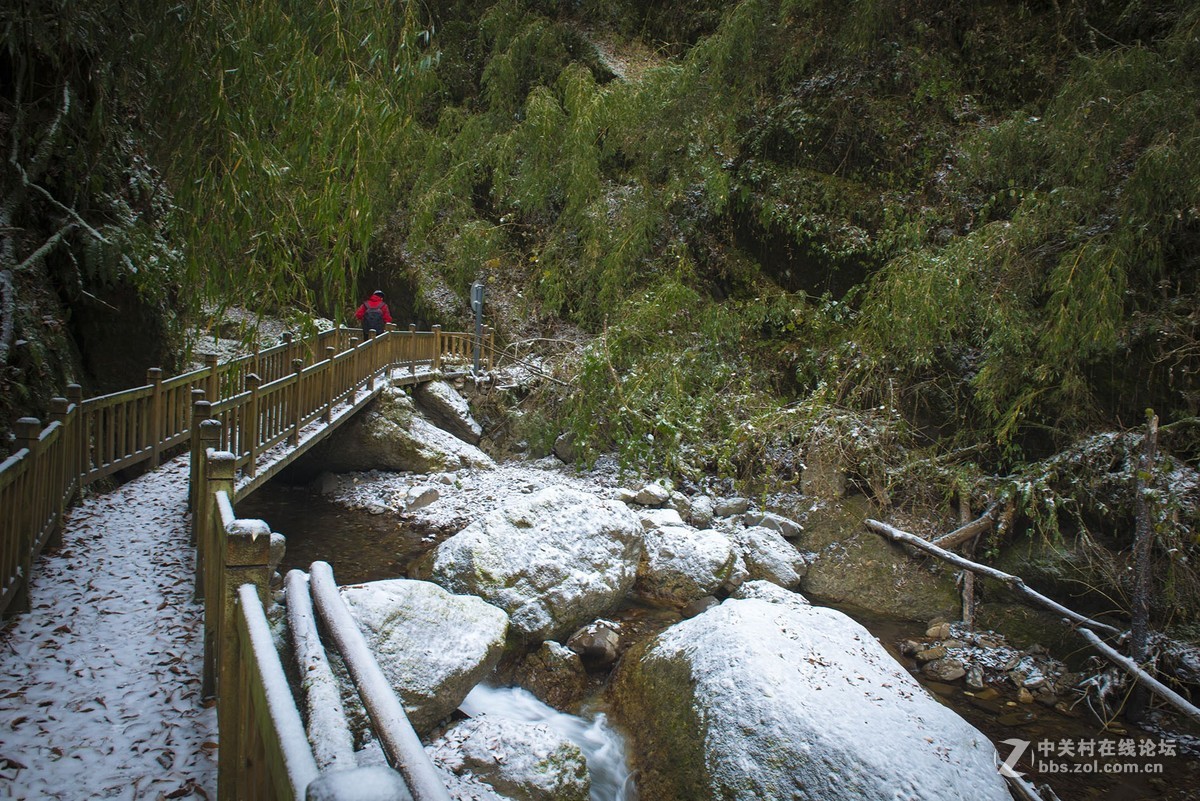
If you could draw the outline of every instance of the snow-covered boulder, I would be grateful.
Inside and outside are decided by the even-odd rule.
[[[810,601],[799,593],[785,589],[774,583],[763,580],[754,580],[745,582],[731,593],[730,597],[737,599],[759,599],[779,603],[806,606],[811,605]]]
[[[737,552],[728,537],[712,529],[701,531],[678,525],[648,529],[644,537],[644,550],[633,592],[643,599],[652,603],[681,606],[704,596],[711,595],[730,580],[738,566]]]
[[[782,515],[764,511],[752,511],[744,514],[742,518],[742,524],[748,527],[759,526],[776,531],[786,538],[798,537],[802,532],[802,527],[793,520]]]
[[[536,641],[559,638],[619,604],[633,584],[642,550],[642,531],[637,519],[624,504],[562,486],[551,486],[528,495],[513,497],[440,544],[426,560],[420,571],[452,592],[476,595],[509,612],[513,631],[525,640]]]
[[[644,528],[649,529],[685,525],[683,519],[675,509],[667,508],[639,508],[632,509]]]
[[[383,390],[375,402],[361,412],[338,433],[319,444],[312,454],[324,470],[335,472],[367,471],[373,469],[430,473],[467,467],[484,469],[494,467],[494,461],[482,451],[431,423],[417,411],[412,401],[402,390],[390,388]]]
[[[434,381],[418,385],[413,389],[413,397],[420,408],[427,413],[434,423],[460,439],[473,445],[478,445],[482,436],[481,426],[473,417],[467,402],[451,385],[444,381]]]
[[[832,609],[759,599],[731,600],[673,626],[623,658],[615,686],[617,709],[636,744],[631,752],[639,755],[639,787],[644,798],[738,801],[765,799],[806,799],[812,801],[894,801],[900,799],[967,798],[980,801],[1011,801],[1004,780],[996,769],[996,751],[985,736],[931,697],[860,624]]]
[[[731,517],[743,514],[748,511],[750,504],[749,500],[743,497],[735,497],[731,498],[726,498],[715,502],[713,510],[714,517]]]
[[[809,556],[799,551],[778,532],[761,526],[752,526],[745,528],[731,528],[729,533],[744,559],[751,579],[765,579],[788,589],[797,587],[808,569]]]
[[[643,486],[637,493],[635,497],[636,502],[644,506],[656,508],[660,507],[669,500],[671,491],[662,482],[653,482]]]
[[[501,610],[475,597],[451,594],[430,582],[396,579],[342,587],[341,592],[355,619],[362,629],[385,675],[399,694],[415,730],[424,733],[456,709],[468,692],[494,668],[503,653],[509,617]]]
[[[587,801],[591,788],[586,759],[578,746],[543,724],[532,724],[489,715],[483,715],[460,722],[426,749],[437,767],[458,776],[470,774],[514,801]]]
[[[706,495],[697,495],[690,499],[688,522],[694,526],[701,529],[709,528],[713,522],[715,505],[713,499]]]

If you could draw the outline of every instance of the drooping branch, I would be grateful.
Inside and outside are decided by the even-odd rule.
[[[1168,702],[1184,715],[1196,723],[1200,723],[1200,710],[1140,667],[1136,662],[1120,653],[1105,642],[1096,634],[1087,628],[1081,627],[1076,630],[1094,647],[1109,660],[1129,673],[1137,682]]]
[[[57,246],[64,236],[76,228],[76,223],[72,222],[66,225],[46,240],[46,242],[26,258],[19,264],[14,267],[13,271],[18,273],[28,269],[39,262]]]
[[[1114,635],[1122,633],[1118,628],[1087,617],[1068,608],[1028,587],[1020,577],[999,570],[967,559],[912,534],[876,520],[869,519],[864,522],[869,529],[894,541],[914,547],[959,567],[1001,582],[1017,593],[1079,624],[1102,630]]]

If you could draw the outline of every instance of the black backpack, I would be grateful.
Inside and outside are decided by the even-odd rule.
[[[368,331],[373,330],[379,333],[383,332],[385,323],[383,314],[382,305],[375,307],[367,306],[363,319],[363,327],[364,331]]]

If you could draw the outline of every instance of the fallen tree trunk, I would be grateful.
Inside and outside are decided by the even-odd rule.
[[[1152,676],[1131,659],[1118,652],[1092,631],[1086,628],[1081,627],[1076,630],[1106,658],[1132,675],[1138,683],[1165,700],[1193,722],[1200,723],[1200,709],[1190,703],[1180,695]]]
[[[876,520],[868,519],[864,523],[869,529],[890,539],[922,550],[959,567],[1001,582],[1025,597],[1071,620],[1076,623],[1117,635],[1123,633],[1118,628],[1084,616],[1029,588],[1020,577],[996,569],[973,561],[938,546],[917,536]]]
[[[981,516],[963,525],[959,528],[931,542],[938,547],[949,550],[971,540],[977,536],[990,530],[995,522],[994,515],[996,506],[992,505]]]
[[[1106,658],[1132,675],[1140,684],[1161,697],[1190,719],[1200,724],[1200,710],[1140,667],[1135,661],[1125,656],[1104,641],[1092,630],[1097,628],[1114,635],[1122,634],[1119,629],[1084,616],[1027,587],[1020,577],[971,561],[912,534],[876,520],[869,519],[864,522],[869,529],[890,539],[916,548],[962,568],[999,581],[1028,598],[1068,618],[1078,624],[1076,630]]]

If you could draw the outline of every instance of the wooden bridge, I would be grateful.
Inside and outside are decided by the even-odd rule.
[[[204,602],[204,687],[218,699],[218,797],[222,799],[304,799],[310,785],[332,800],[368,786],[380,788],[377,799],[404,797],[404,786],[416,801],[448,799],[394,693],[387,686],[339,598],[331,575],[315,564],[311,583],[288,582],[301,605],[315,606],[351,672],[391,766],[400,774],[354,777],[358,770],[320,771],[266,625],[270,531],[263,521],[238,520],[235,505],[351,417],[386,387],[433,380],[447,368],[465,368],[477,344],[490,366],[494,335],[486,329],[482,344],[466,333],[390,328],[362,343],[345,327],[300,340],[287,335],[281,345],[222,363],[211,356],[203,368],[165,380],[160,369],[151,369],[143,387],[85,400],[75,384],[53,402],[49,426],[29,417],[17,422],[17,451],[0,465],[0,609],[5,615],[28,610],[28,580],[38,553],[61,542],[63,515],[89,484],[141,465],[152,470],[166,457],[190,451],[189,505],[196,556],[196,597]],[[314,642],[320,642],[315,626],[289,610],[293,641]]]

